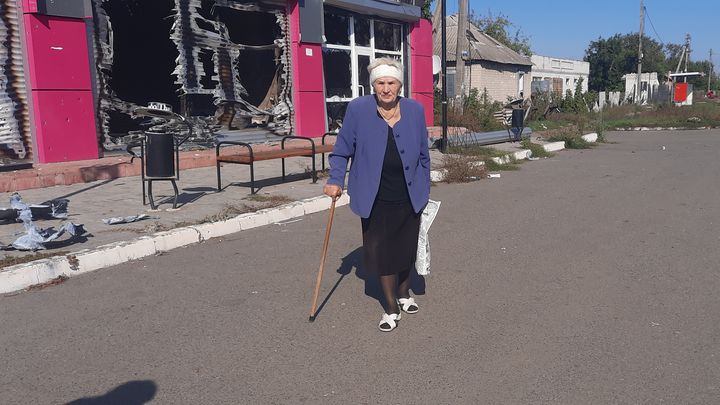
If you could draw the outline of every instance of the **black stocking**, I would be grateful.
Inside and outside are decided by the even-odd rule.
[[[399,287],[398,288],[398,298],[410,298],[410,291],[409,293],[410,286],[410,270],[408,269],[398,274]]]
[[[396,291],[398,284],[398,274],[392,274],[390,275],[382,275],[379,277],[381,286],[384,294],[385,300],[385,312],[389,314],[396,314],[400,312],[399,307],[396,300]]]

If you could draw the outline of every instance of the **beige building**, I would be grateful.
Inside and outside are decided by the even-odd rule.
[[[534,55],[530,58],[534,65],[532,69],[532,92],[552,91],[561,96],[565,96],[569,92],[574,95],[577,84],[581,80],[582,93],[588,92],[588,82],[590,67],[589,62],[538,55]]]
[[[470,88],[476,88],[481,94],[485,89],[493,101],[505,102],[509,99],[526,98],[530,97],[530,88],[532,63],[529,57],[521,55],[480,31],[478,27],[468,23],[467,35],[469,47],[469,52],[465,59],[465,79],[463,85],[463,93],[467,94]],[[455,97],[455,78],[457,31],[457,15],[447,17],[446,31],[447,43],[447,72],[448,98]],[[434,54],[441,56],[441,42],[440,29],[434,35]]]

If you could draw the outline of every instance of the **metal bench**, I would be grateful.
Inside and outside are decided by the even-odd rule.
[[[321,144],[317,144],[313,138],[297,136],[286,136],[282,138],[279,149],[260,150],[258,151],[254,150],[250,144],[244,142],[234,141],[222,141],[216,144],[217,191],[222,191],[221,174],[221,163],[227,163],[249,165],[250,169],[251,194],[255,194],[258,190],[255,186],[254,163],[260,161],[279,159],[282,161],[282,182],[286,179],[285,159],[295,157],[309,157],[312,161],[312,175],[313,183],[317,183],[317,175],[315,155],[322,154],[322,170],[325,171],[325,153],[331,152],[334,146],[326,143],[327,136],[335,136],[335,133],[325,133],[321,139]],[[240,146],[244,148],[243,152],[230,154],[228,153],[222,154],[222,145],[229,145]],[[290,140],[299,140],[303,141],[303,145],[285,145]]]

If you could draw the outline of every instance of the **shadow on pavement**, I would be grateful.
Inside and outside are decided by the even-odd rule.
[[[264,178],[258,179],[256,176],[255,182],[256,192],[259,192],[262,188],[276,185],[280,185],[285,183],[299,181],[305,179],[312,179],[312,174],[309,172],[305,173],[299,173],[287,174],[284,182],[281,177]],[[251,185],[250,181],[243,182],[241,181],[232,181],[234,182],[225,183],[221,190],[224,190],[230,187],[243,187],[249,190]],[[223,177],[224,180],[227,177]]]
[[[78,399],[66,404],[67,405],[141,405],[150,401],[154,398],[157,391],[157,385],[154,381],[148,380],[140,380],[138,381],[130,381],[121,385],[101,396],[84,398]]]
[[[355,269],[355,275],[365,283],[365,294],[370,297],[376,299],[382,308],[384,300],[384,296],[377,276],[367,272],[363,264],[363,247],[360,246],[343,258],[340,267],[336,270],[340,277],[319,306],[314,316],[316,317],[322,310],[344,278],[352,272],[353,268]],[[411,271],[411,289],[415,295],[424,295],[426,287],[425,280],[423,276],[418,275],[416,271]]]

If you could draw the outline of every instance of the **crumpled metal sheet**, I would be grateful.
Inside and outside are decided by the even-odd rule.
[[[70,236],[63,244],[71,244],[81,239],[86,233],[83,224],[76,224],[69,222],[64,223],[58,230],[51,228],[39,228],[30,221],[24,223],[26,234],[18,238],[10,246],[1,246],[0,250],[11,250],[32,251],[48,249],[51,242],[61,242],[57,240],[67,232]]]
[[[17,250],[28,251],[43,250],[52,247],[51,243],[55,242],[65,245],[74,243],[83,239],[86,232],[83,225],[70,222],[63,223],[60,228],[56,230],[52,227],[48,228],[39,228],[32,222],[33,216],[32,206],[25,204],[16,192],[11,199],[12,208],[19,211],[17,219],[23,222],[26,234],[19,237],[10,245],[0,245],[0,250]],[[71,237],[64,241],[59,241],[59,238],[67,232]]]
[[[20,159],[26,158],[32,147],[24,68],[21,40],[20,35],[18,1],[14,0],[0,0],[0,50],[0,149],[11,151],[14,156]]]
[[[13,193],[10,199],[10,204],[11,208],[0,208],[0,223],[17,222],[22,221],[20,215],[26,208],[30,212],[32,220],[43,219],[66,219],[69,201],[68,199],[56,199],[47,201],[40,204],[27,204],[23,202],[21,196],[17,193]]]
[[[146,214],[140,214],[138,215],[129,216],[121,217],[114,217],[102,219],[102,222],[108,225],[122,224],[126,223],[130,223],[152,218],[154,218]]]

